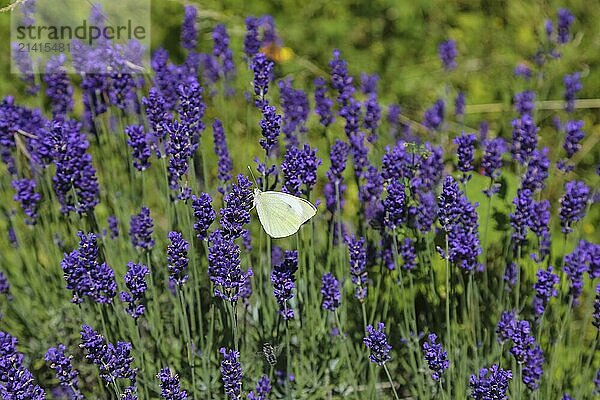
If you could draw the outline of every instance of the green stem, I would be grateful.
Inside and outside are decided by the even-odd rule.
[[[385,362],[383,365],[383,366],[391,386],[394,396],[396,400],[399,400],[398,394],[397,394],[394,383],[391,376],[386,364]]]

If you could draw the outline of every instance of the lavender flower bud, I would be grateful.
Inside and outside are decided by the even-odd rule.
[[[152,218],[150,216],[150,210],[146,207],[142,207],[140,213],[135,215],[131,215],[130,224],[129,236],[134,247],[149,250],[153,248],[155,243],[151,236],[153,231],[154,226]]]
[[[449,367],[449,362],[447,358],[447,352],[443,350],[441,343],[437,343],[437,335],[433,333],[428,336],[428,340],[422,344],[425,358],[432,373],[432,378],[436,381],[440,380],[442,375]]]
[[[223,359],[221,362],[220,370],[222,379],[224,386],[225,395],[229,398],[234,400],[238,400],[241,393],[242,381],[243,375],[241,365],[239,361],[240,353],[234,350],[228,350],[223,347],[218,351],[223,355]]]
[[[371,325],[367,325],[367,335],[363,340],[363,342],[370,351],[369,357],[370,361],[380,366],[382,366],[391,359],[389,353],[392,348],[387,341],[387,338],[385,332],[385,326],[383,322],[379,322],[376,329]]]
[[[160,381],[161,397],[166,400],[187,400],[187,393],[185,390],[181,390],[179,376],[175,373],[171,371],[168,367],[164,367],[157,376]]]
[[[330,273],[325,273],[322,278],[321,293],[323,297],[322,302],[322,306],[324,310],[334,311],[341,306],[341,300],[340,285],[338,280]]]

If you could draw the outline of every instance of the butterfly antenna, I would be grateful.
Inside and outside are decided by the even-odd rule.
[[[256,185],[257,188],[258,186],[258,184],[256,179],[250,166],[247,166],[252,177]]]

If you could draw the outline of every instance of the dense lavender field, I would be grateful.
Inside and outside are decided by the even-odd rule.
[[[188,4],[183,11],[178,54],[184,54],[184,62],[176,62],[164,48],[155,49],[146,73],[113,73],[106,61],[136,66],[109,42],[72,47],[74,74],[66,73],[64,56],[53,57],[40,74],[33,74],[27,58],[16,60],[22,72],[19,93],[3,93],[0,108],[0,389],[3,399],[466,399],[591,399],[600,395],[600,276],[598,112],[593,99],[578,99],[589,71],[582,67],[562,73],[565,64],[576,66],[580,41],[599,39],[578,35],[578,21],[568,8],[555,9],[550,20],[522,21],[540,32],[536,51],[510,67],[511,109],[495,112],[503,104],[469,104],[469,66],[461,65],[466,49],[452,37],[437,43],[436,79],[442,83],[433,102],[408,109],[389,100],[392,85],[372,71],[353,73],[352,61],[339,50],[327,48],[329,63],[317,66],[285,46],[285,30],[269,15],[249,17],[240,25],[213,24],[209,34],[200,10]],[[255,188],[283,192],[309,200],[318,212],[292,236],[277,240],[266,234],[253,207]],[[85,72],[84,63],[99,65],[97,73]],[[468,109],[481,111],[480,118],[467,117]]]

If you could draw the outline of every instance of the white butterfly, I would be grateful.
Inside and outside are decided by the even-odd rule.
[[[316,210],[315,206],[306,200],[286,193],[274,191],[267,191],[263,192],[257,188],[254,191],[254,206],[256,208],[260,222],[268,235],[274,238],[281,238],[290,236],[297,232],[301,226],[316,214]]]

